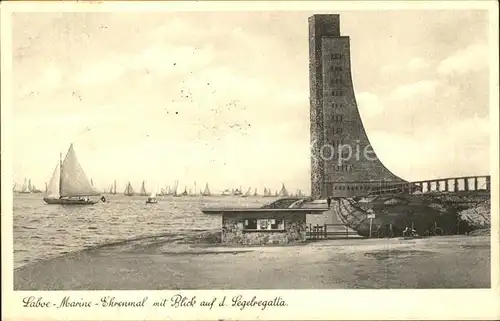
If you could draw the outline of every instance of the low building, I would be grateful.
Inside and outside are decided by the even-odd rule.
[[[306,212],[296,212],[273,210],[255,212],[249,211],[227,211],[222,213],[222,234],[221,239],[222,243],[252,245],[275,244],[286,244],[306,241]]]

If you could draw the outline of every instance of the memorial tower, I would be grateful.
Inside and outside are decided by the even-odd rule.
[[[387,169],[377,157],[371,146],[363,125],[356,102],[352,80],[350,60],[350,37],[340,35],[340,20],[339,15],[329,14],[312,15],[309,19],[309,68],[310,90],[310,128],[311,150],[311,194],[313,198],[323,198],[329,196],[344,196],[365,195],[372,190],[387,189],[407,183]]]

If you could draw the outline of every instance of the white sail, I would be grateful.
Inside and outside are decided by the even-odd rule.
[[[177,196],[178,182],[180,181],[176,180],[174,183],[174,185],[171,190],[171,194],[174,196]]]
[[[30,190],[28,186],[28,182],[26,178],[25,177],[21,192],[26,193],[30,192]]]
[[[60,195],[64,197],[94,196],[100,195],[100,192],[94,189],[91,185],[80,164],[79,163],[73,148],[73,144],[71,144],[62,165],[61,172]]]
[[[282,197],[285,197],[289,196],[288,191],[286,189],[284,184],[282,182],[282,187],[278,195]]]
[[[134,189],[132,187],[130,182],[129,181],[124,192],[124,194],[129,196],[134,194]]]
[[[208,183],[206,183],[205,190],[201,193],[205,196],[210,196],[211,192],[210,194],[210,190],[208,186]]]
[[[244,195],[245,196],[249,196],[251,192],[251,188],[250,186]]]
[[[48,198],[58,199],[60,196],[60,162],[58,161],[53,173],[46,188],[45,197]]]
[[[145,187],[145,181],[143,181],[141,186],[140,195],[142,196],[146,196],[148,194]]]

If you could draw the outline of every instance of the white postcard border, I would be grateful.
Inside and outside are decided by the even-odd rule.
[[[1,63],[2,70],[1,121],[1,177],[3,186],[12,186],[12,153],[13,143],[10,139],[11,131],[12,103],[10,78],[12,74],[11,35],[11,24],[10,13],[15,12],[93,11],[222,11],[305,10],[339,12],[346,10],[482,9],[490,12],[490,114],[492,134],[491,139],[491,193],[492,197],[491,260],[492,289],[482,290],[266,290],[220,291],[216,290],[196,291],[39,291],[32,292],[13,291],[12,192],[10,188],[2,188],[2,281],[3,317],[7,320],[45,320],[49,319],[84,320],[111,319],[115,320],[212,319],[273,319],[277,320],[302,319],[440,319],[457,318],[461,319],[496,318],[500,317],[499,227],[499,147],[498,47],[498,5],[492,1],[439,1],[397,2],[393,1],[379,2],[370,1],[356,2],[298,2],[180,2],[109,2],[103,3],[77,2],[58,2],[32,3],[26,2],[2,3],[1,22],[2,42]],[[57,304],[65,295],[98,302],[102,296],[115,296],[121,300],[140,300],[147,295],[149,303],[178,293],[188,296],[196,295],[200,299],[231,297],[241,295],[250,300],[254,295],[259,299],[271,300],[275,297],[281,297],[287,307],[268,307],[263,310],[259,307],[235,308],[162,308],[84,308],[22,308],[22,298],[29,296],[41,297]]]

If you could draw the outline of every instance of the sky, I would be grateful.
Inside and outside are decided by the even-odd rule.
[[[71,142],[87,175],[100,188],[107,188],[116,179],[119,191],[130,180],[137,191],[143,179],[152,190],[179,181],[179,188],[209,185],[215,191],[238,186],[279,189],[282,182],[291,190],[310,191],[308,36],[308,17],[316,12],[282,12],[180,12],[14,13],[12,20],[13,94],[13,179],[20,185],[26,176],[40,188],[49,180],[61,152],[65,154]],[[337,12],[341,17],[341,34],[351,37],[351,56],[354,87],[363,122],[375,152],[392,172],[408,181],[467,175],[489,175],[490,120],[489,116],[488,11],[458,10],[412,11]]]

